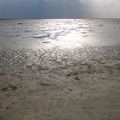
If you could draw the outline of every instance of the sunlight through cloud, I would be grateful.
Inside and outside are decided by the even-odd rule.
[[[97,17],[112,18],[119,17],[120,16],[120,12],[118,11],[120,11],[120,7],[119,0],[104,0],[106,1],[98,0],[79,0],[80,4],[82,2],[84,4],[88,5],[90,9],[91,13],[93,13],[93,15]]]

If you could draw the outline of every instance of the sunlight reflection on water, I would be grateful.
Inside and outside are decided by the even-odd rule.
[[[0,48],[27,48],[38,49],[42,46],[47,47],[45,48],[53,47],[57,46],[65,48],[73,48],[85,46],[108,46],[115,45],[119,44],[120,40],[120,28],[119,19],[96,19],[76,20],[70,19],[72,20],[68,20],[62,19],[64,20],[39,20],[13,21],[0,21]]]

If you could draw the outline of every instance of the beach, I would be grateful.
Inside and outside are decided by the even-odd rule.
[[[0,20],[0,120],[120,120],[120,50],[120,19],[67,19],[47,20],[41,19],[43,20]]]

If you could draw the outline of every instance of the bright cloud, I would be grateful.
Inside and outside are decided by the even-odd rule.
[[[94,16],[99,17],[103,17],[110,18],[108,17],[112,18],[111,17],[115,18],[116,17],[120,17],[120,1],[118,0],[79,0],[80,4],[81,2],[88,5],[89,5],[89,7],[92,14],[93,12]]]

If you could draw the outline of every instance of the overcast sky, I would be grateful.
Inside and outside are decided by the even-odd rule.
[[[102,18],[100,17],[107,18],[116,18],[120,17],[120,0],[0,0],[0,18],[20,19],[26,18],[30,19],[35,18]]]

